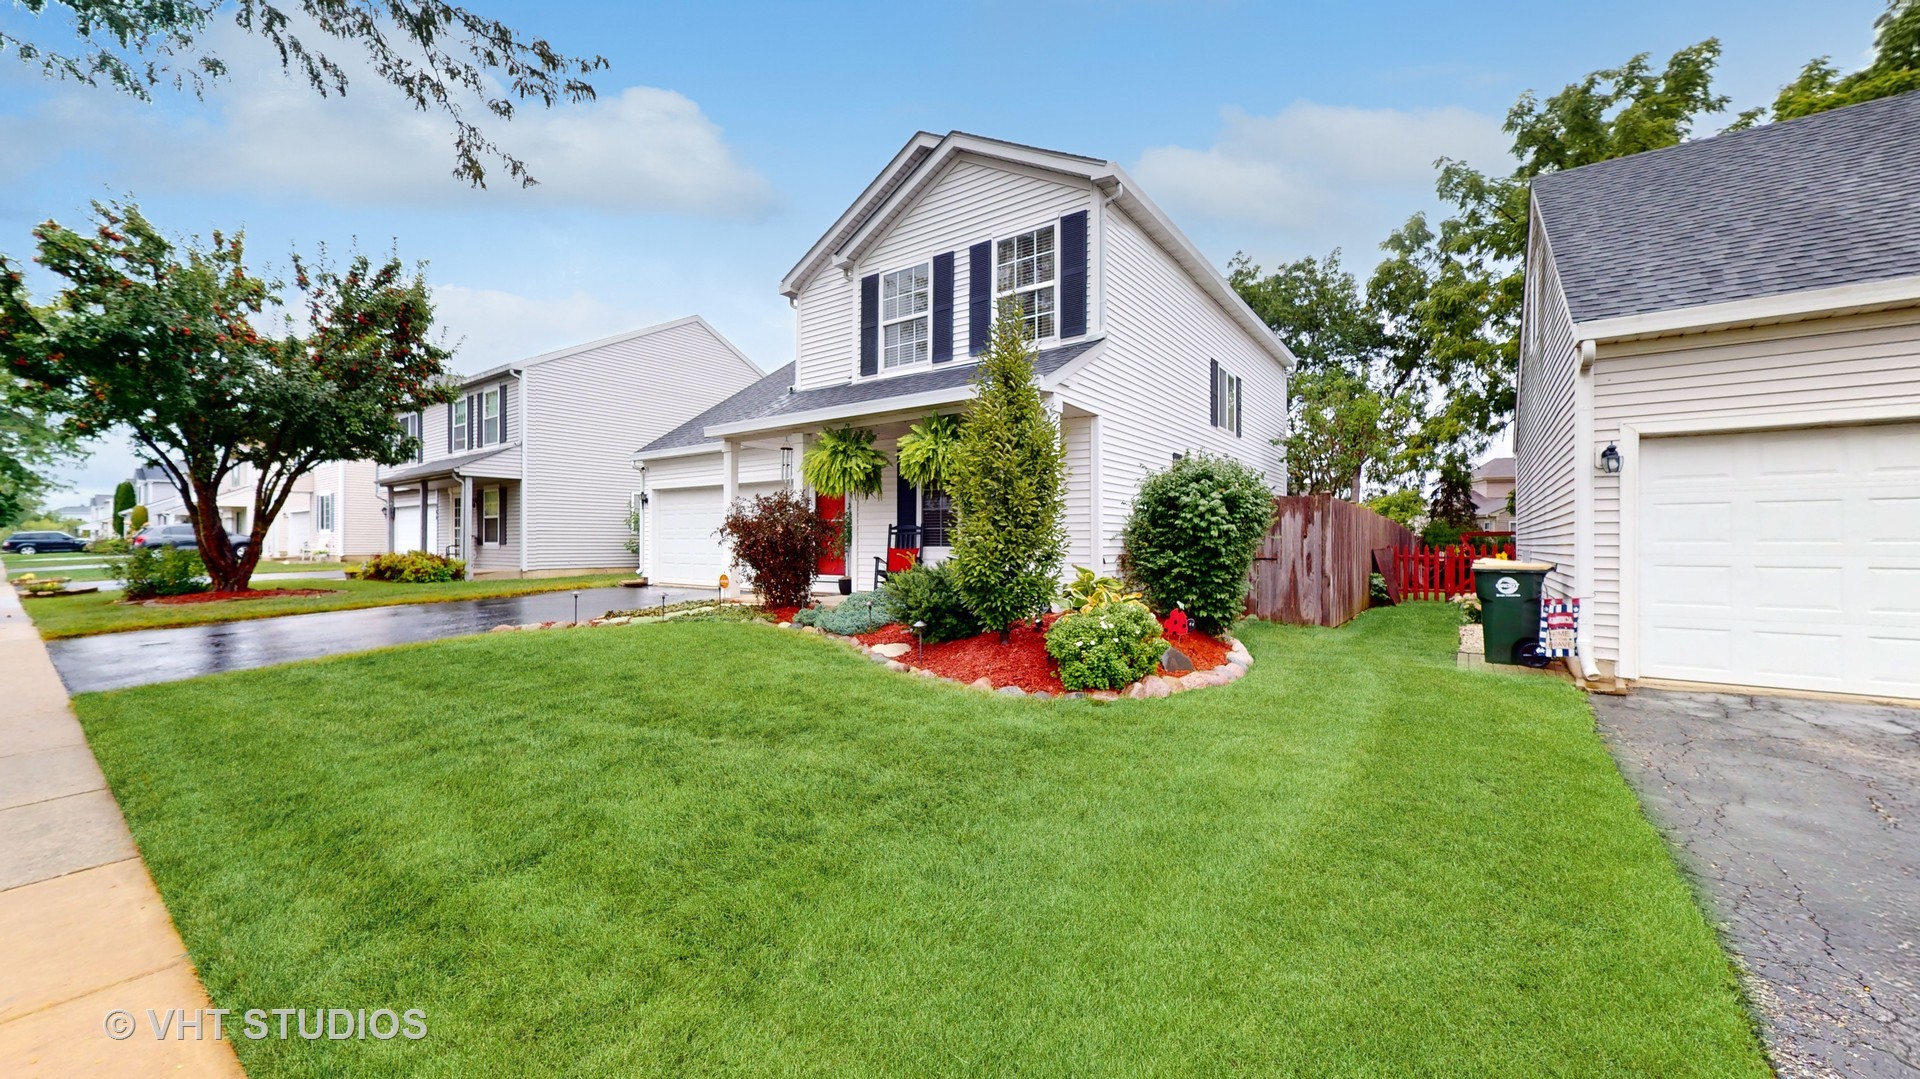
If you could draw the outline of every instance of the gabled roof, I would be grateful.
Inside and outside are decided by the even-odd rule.
[[[1111,161],[1059,152],[953,130],[945,136],[917,132],[781,281],[780,294],[793,299],[818,272],[850,267],[937,179],[948,162],[960,154],[1046,171],[1090,183],[1130,216],[1218,304],[1275,359],[1291,370],[1295,359],[1282,342],[1251,310],[1207,259],[1119,165]]]
[[[640,453],[706,445],[710,443],[717,447],[719,440],[710,438],[704,433],[708,426],[750,418],[761,414],[790,394],[796,365],[789,363],[660,436],[641,449]]]
[[[1472,479],[1514,479],[1516,475],[1516,458],[1510,455],[1505,455],[1487,459],[1473,468],[1470,475]]]
[[[1920,92],[1915,92],[1542,176],[1533,181],[1533,200],[1576,324],[1920,275]]]
[[[744,367],[758,376],[761,370],[747,356],[716,330],[699,314],[678,319],[555,350],[522,360],[496,365],[476,373],[455,375],[462,388],[519,370],[606,347],[644,338],[656,334],[690,325],[700,325],[735,355]]]
[[[718,448],[718,436],[762,429],[776,430],[963,400],[968,399],[977,363],[957,361],[910,374],[799,390],[791,389],[793,368],[791,364],[655,440],[636,453],[636,457],[655,456],[692,447]],[[1105,339],[1096,337],[1044,350],[1034,355],[1034,368],[1043,390],[1075,361],[1091,354]]]

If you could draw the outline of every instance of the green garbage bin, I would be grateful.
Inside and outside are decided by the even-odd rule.
[[[1545,577],[1556,565],[1551,563],[1509,561],[1502,559],[1479,559],[1473,565],[1476,594],[1481,601],[1485,654],[1487,662],[1510,665],[1545,666],[1547,658],[1538,653],[1538,631],[1541,595]]]

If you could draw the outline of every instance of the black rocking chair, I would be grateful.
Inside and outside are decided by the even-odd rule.
[[[888,527],[887,555],[874,557],[874,589],[879,590],[891,573],[919,564],[922,555],[921,530],[919,526],[900,526],[896,524]]]

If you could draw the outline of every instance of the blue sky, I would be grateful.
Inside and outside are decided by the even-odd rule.
[[[257,259],[283,262],[287,249],[352,243],[426,261],[459,368],[470,370],[697,311],[769,370],[792,358],[792,312],[774,289],[779,278],[913,131],[959,129],[1120,161],[1218,264],[1242,249],[1265,263],[1344,248],[1350,268],[1370,269],[1378,240],[1413,211],[1433,208],[1430,161],[1443,153],[1498,168],[1506,144],[1499,121],[1522,91],[1549,93],[1591,70],[1718,36],[1726,48],[1717,85],[1739,108],[1763,103],[1811,57],[1831,54],[1844,70],[1864,61],[1879,0],[1832,3],[1639,3],[1537,6],[1523,20],[1511,4],[1008,3],[886,4],[536,4],[469,0],[474,7],[570,51],[605,54],[597,104],[527,113],[488,132],[528,161],[542,187],[471,192],[451,177],[448,126],[436,115],[414,113],[373,79],[358,79],[345,100],[323,100],[284,77],[262,43],[224,28],[208,36],[235,71],[201,100],[164,91],[148,106],[103,91],[48,83],[10,56],[0,58],[0,252],[24,256],[34,222],[82,218],[89,198],[132,194],[162,226],[187,233],[245,226]],[[116,439],[64,474],[75,494],[108,490],[134,460]],[[0,6],[0,28],[44,35],[17,6]]]

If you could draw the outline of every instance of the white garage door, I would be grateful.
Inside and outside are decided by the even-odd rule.
[[[394,509],[393,542],[395,552],[409,552],[420,548],[420,507],[416,504],[411,506],[399,506]],[[429,507],[426,550],[435,552],[439,550],[437,532],[437,504]]]
[[[718,486],[654,490],[649,495],[652,524],[652,576],[662,583],[712,587],[727,566],[727,555],[715,533],[723,517],[721,490]]]
[[[1641,441],[1638,592],[1641,671],[1647,677],[1920,698],[1920,425],[1902,424],[1650,439]]]

